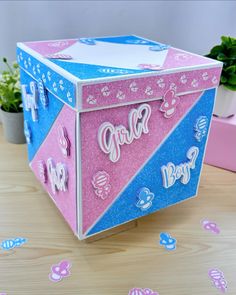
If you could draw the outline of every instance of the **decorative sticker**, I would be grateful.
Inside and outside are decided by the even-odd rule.
[[[216,223],[205,219],[205,221],[204,219],[201,223],[203,227],[203,229],[204,229],[211,232],[211,233],[216,234],[220,234],[220,230]]]
[[[39,176],[42,183],[46,183],[47,181],[47,168],[45,162],[43,160],[39,160],[41,161],[38,161],[38,166]]]
[[[152,289],[146,288],[144,289],[140,288],[134,288],[130,290],[128,294],[129,295],[159,295],[159,293],[151,290]]]
[[[227,290],[227,283],[224,277],[224,276],[223,272],[218,269],[217,269],[214,268],[209,270],[208,274],[212,281],[213,285],[223,293],[225,293]]]
[[[80,38],[79,41],[84,44],[89,45],[96,45],[96,41],[94,39],[90,38]]]
[[[197,159],[199,152],[199,148],[195,146],[192,146],[187,152],[187,157],[189,160],[188,162],[182,163],[178,165],[173,164],[175,163],[170,162],[166,165],[163,165],[161,168],[163,183],[164,188],[168,188],[174,185],[177,180],[180,179],[181,183],[185,184],[186,185],[189,181],[191,177],[191,169],[195,169],[195,163]]]
[[[45,56],[45,58],[52,59],[58,59],[67,60],[71,60],[72,58],[72,56],[67,54],[60,54],[57,53],[53,54],[49,54]]]
[[[53,282],[58,282],[67,277],[71,275],[70,270],[71,266],[72,266],[70,262],[68,260],[64,260],[59,263],[60,264],[52,265],[51,269],[51,273],[49,275],[49,279]]]
[[[95,194],[100,198],[103,200],[104,200],[108,197],[111,190],[110,179],[110,177],[108,173],[104,171],[98,171],[93,177],[92,184],[95,190]]]
[[[70,142],[67,131],[65,127],[60,125],[58,128],[58,140],[59,146],[64,157],[68,157],[70,154]]]
[[[138,196],[139,201],[137,202],[136,206],[142,210],[143,211],[145,211],[149,209],[152,205],[152,200],[154,199],[154,195],[148,188],[144,187],[140,189]]]
[[[155,64],[139,64],[138,67],[143,70],[151,70],[158,71],[162,70],[162,69],[161,65]]]
[[[32,132],[28,121],[26,120],[24,120],[24,133],[26,140],[27,144],[30,144],[32,141]]]
[[[1,244],[2,245],[0,245],[3,250],[10,250],[16,247],[20,247],[28,241],[27,239],[19,237],[16,237],[18,238],[4,240]]]
[[[160,244],[162,247],[163,245],[166,250],[171,251],[176,249],[176,246],[177,240],[173,238],[167,233],[161,233],[160,236]]]
[[[171,47],[168,45],[163,44],[159,43],[159,44],[149,47],[149,50],[154,51],[161,51],[166,50]]]
[[[118,161],[121,155],[120,146],[127,144],[131,144],[134,139],[139,139],[143,133],[146,134],[149,132],[148,126],[148,122],[150,118],[151,114],[151,107],[147,104],[142,104],[136,109],[132,109],[129,114],[128,121],[128,130],[124,125],[115,126],[109,122],[104,122],[100,127],[98,133],[98,142],[99,146],[104,153],[109,154],[109,159],[114,163]]]
[[[201,142],[204,136],[205,137],[207,134],[209,124],[209,121],[207,117],[205,116],[200,116],[196,121],[194,128],[195,132],[195,137],[198,142]]]
[[[45,109],[47,108],[49,102],[46,89],[44,86],[43,81],[44,80],[40,79],[38,81],[38,85],[39,97],[42,104]]]
[[[37,112],[38,106],[38,91],[36,82],[32,81],[30,83],[30,89],[31,93],[27,93],[27,85],[23,84],[21,87],[22,91],[22,96],[24,104],[25,110],[27,111],[31,111],[32,120],[35,122],[36,121],[38,121],[38,110]]]
[[[60,162],[55,165],[55,164],[52,158],[49,158],[47,161],[47,173],[51,184],[51,188],[54,194],[55,194],[57,190],[65,192],[67,191],[68,178],[68,174],[66,166],[62,163]]]
[[[168,90],[163,97],[163,101],[160,107],[160,111],[164,113],[164,117],[167,118],[171,118],[174,114],[176,110],[176,108],[180,101],[180,99],[177,95],[176,97],[176,92],[173,87],[172,89]]]

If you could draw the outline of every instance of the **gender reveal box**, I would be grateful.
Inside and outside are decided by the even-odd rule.
[[[222,63],[163,44],[135,36],[119,36],[100,38],[85,38],[51,41],[18,43],[17,57],[21,70],[21,79],[24,108],[24,128],[28,146],[28,155],[31,168],[62,214],[76,235],[82,239],[112,228],[195,196],[197,192],[216,91],[220,76]]]

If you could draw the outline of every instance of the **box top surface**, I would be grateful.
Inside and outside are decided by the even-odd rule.
[[[55,70],[59,69],[63,70],[65,75],[67,73],[75,77],[75,79],[86,81],[91,80],[109,78],[117,78],[121,76],[154,74],[173,71],[180,71],[185,68],[198,68],[216,66],[219,62],[166,45],[161,43],[136,36],[132,35],[128,36],[105,37],[99,38],[85,38],[61,40],[18,43],[19,47],[26,50],[33,56],[44,59],[47,64],[52,66]]]

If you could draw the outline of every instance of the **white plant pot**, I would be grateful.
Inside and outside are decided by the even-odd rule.
[[[226,118],[228,117],[236,114],[236,91],[233,91],[229,90],[222,85],[220,85],[217,93],[215,105],[214,112],[215,115],[221,117]]]

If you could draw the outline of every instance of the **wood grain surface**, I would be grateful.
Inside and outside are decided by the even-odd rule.
[[[134,287],[150,288],[159,292],[160,295],[213,295],[221,293],[213,287],[207,273],[210,268],[216,267],[222,270],[228,283],[228,294],[236,294],[236,174],[234,173],[205,165],[202,174],[198,197],[140,219],[137,227],[113,236],[91,243],[80,242],[73,234],[52,202],[42,188],[28,167],[26,145],[13,145],[5,142],[2,135],[2,126],[0,125],[0,241],[14,237],[24,237],[30,240],[22,247],[7,251],[0,250],[0,293],[5,292],[9,295],[114,295],[127,295],[129,290]],[[71,276],[58,283],[52,283],[48,278],[51,265],[57,263],[63,259],[67,259],[72,262]],[[159,235],[163,231],[168,232],[177,239],[177,251],[168,252],[158,245]],[[205,218],[215,221],[221,229],[220,235],[215,235],[202,229],[200,221]]]

